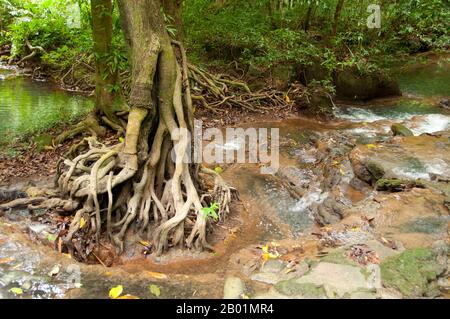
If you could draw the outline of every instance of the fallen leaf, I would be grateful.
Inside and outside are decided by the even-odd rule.
[[[138,297],[133,295],[127,294],[126,295],[115,298],[116,299],[141,299]]]
[[[378,146],[374,144],[367,144],[366,146],[370,149],[375,148],[379,147]]]
[[[288,103],[292,102],[291,101],[288,95],[285,95],[285,101]]]
[[[168,277],[168,276],[162,273],[149,271],[146,271],[147,274],[154,278],[159,279],[167,279]]]
[[[223,170],[220,166],[216,166],[218,167],[214,167],[216,168],[214,169],[217,174],[221,174],[223,171]]]
[[[144,246],[146,247],[151,245],[150,244],[150,243],[146,241],[141,240],[139,243]]]
[[[109,298],[113,299],[117,299],[122,293],[123,291],[123,287],[122,285],[118,285],[118,286],[111,288],[109,292]]]
[[[0,258],[0,264],[6,264],[11,262],[15,260],[15,258],[11,257],[7,257],[3,258]]]
[[[16,295],[20,295],[23,294],[23,290],[20,288],[15,287],[10,289],[8,290]]]
[[[156,285],[153,284],[149,286],[150,293],[151,293],[157,297],[159,297],[161,293],[160,289],[161,288]]]
[[[86,221],[85,220],[83,217],[81,217],[80,221],[79,225],[80,223],[80,229],[84,227],[86,225]]]

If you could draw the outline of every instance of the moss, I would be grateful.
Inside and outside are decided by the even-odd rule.
[[[377,71],[362,74],[356,67],[349,67],[339,71],[335,77],[335,82],[337,95],[341,97],[357,100],[366,100],[381,97],[396,95],[400,95],[401,93],[397,82],[381,72]]]
[[[321,257],[321,261],[326,262],[345,265],[352,266],[358,266],[360,265],[356,262],[348,258],[345,249],[340,248],[342,249],[336,249],[331,252],[327,255],[322,258]]]
[[[385,173],[384,168],[379,164],[373,161],[370,161],[365,165],[371,176],[372,181],[376,182],[377,181],[383,177]]]
[[[403,166],[414,171],[421,172],[426,172],[426,169],[423,163],[418,158],[414,157],[406,157],[402,162],[402,166]]]
[[[45,149],[46,146],[51,146],[53,137],[51,135],[47,134],[40,134],[42,135],[38,135],[33,138],[33,142],[36,144],[36,148],[39,152]]]
[[[422,188],[426,187],[421,182],[417,181],[407,181],[399,179],[380,179],[376,182],[375,186],[376,190],[380,191],[399,192],[409,188],[418,187],[418,188]]]
[[[392,131],[394,136],[412,136],[414,135],[412,131],[403,125],[398,123],[391,125],[391,131]]]
[[[399,255],[388,258],[381,265],[381,276],[384,285],[398,289],[401,293],[407,297],[411,297],[432,296],[436,294],[435,285],[431,284],[442,271],[437,262],[437,255],[430,249],[421,248],[408,250]]]
[[[426,218],[421,218],[413,220],[401,226],[400,229],[402,232],[409,233],[415,233],[436,234],[440,234],[445,233],[447,229],[447,225],[448,221],[445,217],[428,217]]]

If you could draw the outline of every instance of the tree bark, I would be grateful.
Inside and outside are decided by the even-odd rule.
[[[97,116],[105,116],[116,124],[120,123],[115,115],[113,110],[114,96],[112,89],[117,80],[117,71],[112,69],[108,62],[108,58],[111,57],[113,28],[112,23],[112,11],[113,9],[111,0],[91,0],[92,29],[94,45],[94,50],[96,66],[96,86],[95,95],[96,101],[95,105]]]
[[[184,38],[184,28],[183,23],[182,12],[183,0],[162,0],[164,11],[166,15],[170,16],[173,20],[173,24],[177,31],[175,36],[177,40],[183,42]]]
[[[337,3],[335,12],[333,25],[332,30],[332,34],[330,34],[334,37],[336,35],[338,27],[339,21],[339,20],[344,3],[344,0],[338,0],[338,3]]]
[[[88,237],[85,242],[91,242],[89,235],[95,235],[98,241],[103,231],[122,253],[124,246],[125,236],[132,225],[145,240],[152,240],[155,252],[159,255],[171,246],[182,246],[202,248],[210,248],[206,239],[207,218],[202,214],[202,207],[208,205],[206,198],[221,204],[218,214],[229,211],[230,191],[222,181],[212,192],[207,194],[198,186],[195,166],[183,161],[191,141],[187,130],[192,127],[192,103],[190,96],[186,56],[180,43],[171,41],[164,24],[160,0],[118,0],[122,26],[129,49],[131,76],[130,108],[124,142],[111,146],[104,146],[93,140],[86,141],[83,153],[64,160],[67,170],[58,177],[58,184],[62,193],[67,195],[82,206],[77,211],[64,241],[69,249],[78,249],[78,256],[84,255],[78,247],[80,233]],[[88,226],[81,226],[81,219],[89,220]],[[174,45],[178,48],[179,54],[175,53]],[[79,237],[74,245],[74,235]],[[172,157],[172,148],[176,158]]]

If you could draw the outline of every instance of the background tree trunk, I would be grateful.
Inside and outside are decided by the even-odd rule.
[[[338,0],[338,4],[337,2],[334,18],[334,19],[331,36],[335,36],[337,32],[339,21],[339,20],[344,3],[344,0]]]
[[[164,11],[166,15],[170,16],[173,20],[172,24],[173,24],[177,31],[176,34],[176,39],[179,41],[183,42],[184,38],[184,30],[182,14],[183,0],[162,0]]]
[[[112,23],[112,11],[113,9],[111,0],[91,0],[92,29],[94,45],[94,50],[96,65],[96,88],[95,92],[96,102],[96,113],[101,116],[106,116],[107,119],[117,124],[120,124],[113,111],[114,95],[112,90],[117,80],[117,71],[112,70],[112,67],[108,63],[111,57],[113,28]]]

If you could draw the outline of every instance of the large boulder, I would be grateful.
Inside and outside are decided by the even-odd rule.
[[[408,250],[399,255],[391,257],[381,264],[381,274],[383,283],[385,286],[394,288],[398,290],[404,295],[409,298],[420,297],[435,297],[439,295],[437,283],[438,276],[442,274],[446,268],[446,263],[440,263],[437,253],[431,249],[420,248]]]
[[[350,159],[356,176],[366,182],[374,184],[381,179],[395,179],[414,182],[419,179],[426,181],[432,181],[437,179],[446,180],[450,180],[450,158],[448,155],[450,152],[450,140],[448,134],[444,134],[436,136],[426,135],[418,136],[396,137],[386,143],[380,144],[357,145],[350,154]]]
[[[342,70],[337,70],[335,76],[334,82],[336,87],[336,93],[338,97],[346,99],[357,100],[367,100],[384,97],[401,95],[401,91],[397,82],[383,72],[362,73],[357,68],[351,67],[353,68],[345,68]]]

